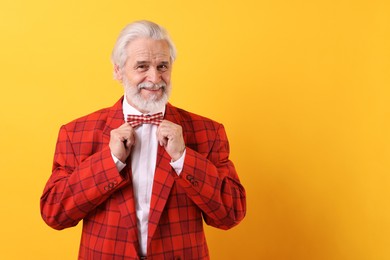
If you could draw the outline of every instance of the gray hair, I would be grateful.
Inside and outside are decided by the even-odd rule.
[[[143,20],[141,21],[137,21],[127,25],[121,32],[112,51],[111,60],[114,66],[119,66],[119,68],[123,68],[126,62],[127,58],[126,48],[130,42],[138,38],[144,38],[142,37],[151,38],[157,40],[164,40],[168,43],[170,51],[170,56],[172,63],[176,57],[176,49],[170,37],[165,29],[159,25],[150,21]]]

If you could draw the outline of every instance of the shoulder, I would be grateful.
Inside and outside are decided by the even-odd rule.
[[[113,118],[118,117],[119,119],[123,119],[122,106],[122,98],[116,103],[110,107],[103,108],[83,116],[75,119],[65,124],[63,127],[67,129],[67,131],[89,131],[87,130],[95,131],[102,130],[106,126],[107,122]]]
[[[106,121],[109,109],[108,108],[104,108],[83,116],[73,120],[65,124],[64,127],[69,130],[74,130],[81,129],[85,130],[89,128],[93,128],[98,126]]]

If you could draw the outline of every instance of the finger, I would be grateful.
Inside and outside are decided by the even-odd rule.
[[[129,132],[131,133],[126,133],[125,139],[126,145],[126,147],[130,147],[130,146],[134,145],[135,141],[135,139],[134,132]]]
[[[172,122],[167,120],[163,120],[159,125],[159,128],[163,129],[170,128],[176,125],[177,124],[175,124]]]
[[[158,142],[160,146],[166,146],[167,144],[168,139],[167,138],[162,129],[158,128],[156,134]]]
[[[126,123],[123,124],[116,129],[116,130],[121,131],[132,131],[133,129],[133,128],[130,124],[126,122]]]
[[[176,137],[180,136],[182,131],[181,128],[181,126],[168,121],[165,121],[164,124],[160,125],[158,129],[157,128],[158,139],[161,141],[165,141],[173,139]]]
[[[132,145],[131,141],[127,139],[126,138],[123,142],[124,145],[126,149],[129,149]]]
[[[158,140],[160,146],[166,146],[168,143],[168,138],[162,135],[158,135],[160,136],[157,136],[157,140]]]

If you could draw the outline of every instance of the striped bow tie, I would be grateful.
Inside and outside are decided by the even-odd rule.
[[[127,118],[127,122],[134,128],[143,124],[151,124],[158,125],[162,122],[163,118],[163,114],[164,113],[160,112],[152,115],[128,115]]]

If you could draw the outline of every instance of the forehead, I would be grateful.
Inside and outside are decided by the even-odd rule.
[[[133,61],[170,61],[170,52],[168,43],[164,40],[156,40],[149,38],[138,38],[129,43],[126,49],[128,60]]]

